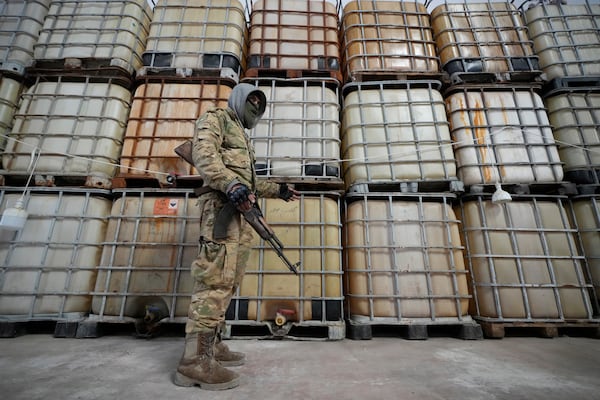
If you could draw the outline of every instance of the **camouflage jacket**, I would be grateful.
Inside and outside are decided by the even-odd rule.
[[[216,108],[205,113],[197,120],[194,138],[192,155],[195,166],[204,181],[204,185],[225,193],[230,185],[238,181],[246,186],[252,191],[263,197],[277,197],[279,190],[279,184],[256,178],[254,149],[247,134],[236,116],[234,111],[228,108]]]

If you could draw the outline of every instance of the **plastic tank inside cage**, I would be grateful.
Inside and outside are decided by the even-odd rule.
[[[256,235],[251,254],[243,281],[232,302],[228,318],[241,321],[248,320],[259,322],[273,322],[277,325],[283,325],[288,322],[300,323],[311,322],[325,324],[343,320],[342,296],[342,256],[339,194],[334,192],[319,194],[305,192],[298,201],[288,202],[278,199],[262,199],[260,203],[264,215],[284,247],[284,253],[291,263],[300,262],[299,275],[291,273],[270,245]]]
[[[170,318],[186,317],[188,310],[193,283],[188,269],[198,253],[199,227],[199,209],[196,205],[197,201],[192,190],[186,189],[155,190],[151,189],[114,189],[116,196],[109,214],[106,233],[93,294],[92,313],[101,318],[117,318],[132,317],[126,313],[138,299],[161,297],[168,306]]]
[[[523,13],[529,32],[529,36],[533,42],[535,52],[539,57],[540,66],[545,73],[548,80],[564,77],[575,77],[596,76],[600,75],[600,60],[597,56],[600,52],[600,4],[593,4],[591,0],[581,4],[571,4],[572,2],[565,4],[538,4],[528,7]]]
[[[267,108],[264,115],[249,135],[254,146],[257,163],[257,174],[269,178],[279,178],[284,177],[298,181],[316,179],[340,180],[339,102],[337,85],[330,79],[314,81],[307,79],[268,79],[264,78],[252,82],[267,95]]]
[[[111,205],[110,192],[106,190],[57,187],[53,188],[30,188],[24,199],[24,208],[29,215],[21,231],[6,230],[0,226],[0,317],[10,319],[58,319],[81,318],[89,312],[92,292],[99,263]],[[22,188],[6,188],[0,191],[0,210],[15,206],[23,193]]]
[[[553,135],[557,142],[560,159],[564,163],[563,168],[566,180],[581,184],[600,184],[600,137],[598,133],[600,129],[600,88],[574,88],[562,93],[544,99],[548,112],[549,120],[553,128]]]
[[[42,149],[35,168],[36,174],[42,175],[81,178],[88,179],[87,185],[105,187],[116,172],[130,108],[131,94],[129,90],[107,78],[106,83],[89,77],[71,81],[66,77],[38,77],[36,83],[23,93],[19,109],[15,113],[14,124],[3,154],[3,166],[9,175],[28,175],[34,149]]]
[[[224,73],[238,81],[245,60],[247,33],[244,7],[238,0],[209,0],[201,2],[186,0],[161,0],[156,3],[143,57],[144,65],[159,70],[163,68],[187,68],[199,70],[222,69]]]
[[[477,73],[482,72],[496,74],[539,70],[538,60],[533,50],[533,45],[528,36],[526,27],[519,10],[508,2],[465,2],[440,4],[431,11],[431,23],[443,69],[450,74],[459,73]]]
[[[93,66],[105,67],[110,66],[118,67],[132,74],[142,66],[142,55],[146,43],[150,22],[153,16],[152,9],[147,0],[110,1],[93,1],[55,0],[51,3],[37,42],[34,47],[34,56],[37,67],[40,62],[63,62],[73,58],[82,62],[91,62]]]
[[[11,78],[4,76],[0,73],[0,134],[5,136],[0,136],[0,152],[4,150],[8,136],[11,132],[14,121],[14,115],[18,108],[21,94],[24,87],[23,83]],[[0,161],[0,167],[2,166],[1,159]]]
[[[486,319],[514,321],[547,321],[590,320],[593,315],[589,292],[592,284],[587,281],[584,259],[577,246],[577,231],[570,223],[571,210],[566,196],[524,196],[520,198],[513,196],[513,202],[501,204],[493,204],[489,198],[475,196],[461,201],[460,217],[463,222],[463,241],[465,245],[465,257],[470,271],[474,308],[472,315]]]
[[[580,241],[589,271],[588,282],[593,284],[594,298],[596,309],[596,316],[600,315],[600,195],[579,195],[571,198],[574,212],[573,225],[578,229]]]
[[[379,321],[395,322],[415,318],[434,320],[446,318],[459,319],[467,315],[469,298],[467,286],[467,272],[463,259],[463,249],[459,232],[459,222],[452,208],[453,195],[433,194],[370,193],[347,195],[344,225],[345,235],[344,245],[345,275],[347,282],[346,296],[350,318],[358,322]]]
[[[333,3],[326,1],[265,0],[259,0],[253,3],[250,18],[250,24],[248,50],[248,70],[255,69],[259,72],[263,69],[315,71],[323,72],[322,76],[337,77],[340,81],[340,50],[338,26],[339,22],[338,11]]]
[[[457,176],[466,185],[505,183],[537,183],[560,182],[563,178],[563,169],[545,106],[541,98],[532,88],[515,86],[510,87],[481,85],[475,88],[460,89],[446,97],[446,104],[457,165]]]
[[[49,8],[50,0],[2,0],[0,3],[0,69],[22,75],[25,73],[25,68],[29,67],[33,64],[34,46],[38,39],[40,31],[42,27]]]
[[[126,131],[123,142],[123,148],[120,161],[120,175],[124,176],[155,179],[162,184],[168,184],[169,175],[197,175],[196,169],[174,153],[174,148],[194,136],[197,118],[210,108],[226,106],[228,97],[232,90],[229,82],[210,79],[185,82],[181,79],[174,82],[168,80],[148,81],[138,86],[134,93]]]
[[[417,2],[379,1],[354,0],[347,3],[344,7],[342,17],[342,38],[345,78],[350,81],[362,76],[399,74],[432,75],[438,74],[440,68],[428,11],[424,5]]]
[[[403,83],[389,82],[371,82],[346,85],[342,115],[342,142],[341,147],[344,170],[343,174],[346,188],[358,183],[386,183],[404,181],[450,180],[456,179],[456,166],[450,136],[449,126],[444,106],[444,101],[439,91],[440,82],[430,81],[408,81]]]

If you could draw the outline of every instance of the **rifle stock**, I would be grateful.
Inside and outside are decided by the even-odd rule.
[[[193,146],[191,141],[190,140],[186,140],[186,141],[178,146],[173,151],[187,162],[193,166],[194,166],[194,164],[192,154],[192,148]]]

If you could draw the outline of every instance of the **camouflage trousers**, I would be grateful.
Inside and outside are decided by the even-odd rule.
[[[186,325],[186,333],[206,332],[213,331],[225,321],[225,314],[232,298],[243,278],[250,253],[254,230],[239,213],[235,213],[227,229],[227,237],[223,239],[215,239],[213,233],[217,216],[226,201],[216,192],[211,192],[201,196],[198,203],[200,210],[200,239],[198,255],[191,265],[191,275],[194,281],[194,286],[188,313],[188,319]]]

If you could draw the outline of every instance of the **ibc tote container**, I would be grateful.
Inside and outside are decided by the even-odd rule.
[[[200,236],[199,211],[192,189],[148,189],[114,189],[115,198],[107,219],[108,225],[98,266],[98,273],[93,292],[92,315],[99,320],[126,320],[140,298],[162,297],[168,306],[170,319],[185,318],[187,314],[193,285],[190,275],[189,269],[198,252],[198,241]]]
[[[110,188],[110,180],[116,172],[128,115],[130,108],[131,95],[130,91],[108,77],[103,82],[100,78],[82,76],[78,79],[60,76],[38,76],[34,85],[23,93],[19,110],[15,114],[15,121],[3,155],[3,165],[8,175],[23,176],[29,175],[32,150],[37,149],[40,153],[34,172],[43,179],[38,184],[53,184],[55,178],[78,181],[85,180],[85,186]]]
[[[310,334],[317,336],[322,334],[317,327],[327,328],[327,338],[333,340],[342,339],[346,336],[343,318],[341,221],[339,192],[302,192],[300,200],[289,203],[279,199],[260,199],[259,203],[265,217],[284,247],[283,252],[292,264],[300,261],[299,276],[291,273],[269,244],[256,235],[244,278],[232,301],[227,317],[232,325],[253,326],[266,326],[273,336],[296,335],[300,328],[316,328]]]
[[[452,203],[456,198],[454,194],[424,193],[409,195],[395,192],[366,194],[348,193],[345,200],[344,237],[344,269],[346,284],[347,313],[350,320],[356,324],[410,324],[417,323],[434,324],[469,320],[468,311],[469,294],[467,288],[467,272],[463,259],[463,248],[459,232],[460,221],[454,214]]]
[[[211,108],[227,106],[227,101],[232,89],[230,84],[227,80],[213,79],[200,80],[189,78],[147,79],[136,88],[134,93],[120,159],[121,165],[119,177],[126,179],[136,178],[143,179],[156,179],[161,186],[171,185],[170,176],[185,175],[197,175],[196,169],[174,153],[174,148],[194,136],[196,121],[202,113]]]
[[[0,136],[0,152],[4,150],[7,138],[11,131],[13,124],[15,112],[17,111],[19,104],[21,94],[24,87],[23,83],[17,80],[11,78],[0,73]],[[0,167],[3,165],[0,161]]]
[[[255,149],[257,174],[268,178],[285,179],[296,182],[309,180],[340,181],[340,132],[338,87],[335,81],[331,79],[313,80],[300,78],[294,79],[268,79],[264,78],[246,82],[254,84],[265,93],[267,100],[267,108],[262,118],[250,133],[251,140]]]
[[[453,80],[464,81],[472,79],[497,81],[529,80],[540,73],[538,59],[534,52],[532,43],[528,36],[526,27],[522,19],[520,11],[508,2],[464,2],[458,3],[448,3],[437,6],[431,12],[431,23],[442,67]]]
[[[557,142],[560,159],[564,163],[563,167],[566,180],[582,184],[600,184],[600,88],[593,88],[571,88],[559,89],[556,94],[545,98],[543,102],[547,105],[549,120],[553,128],[553,135]]]
[[[428,11],[423,4],[413,1],[376,1],[354,0],[344,6],[342,18],[342,35],[344,78],[348,81],[360,80],[371,76],[396,77],[401,73],[417,77],[440,76],[440,68]]]
[[[441,85],[438,81],[388,81],[348,84],[343,88],[344,95],[342,117],[342,144],[343,174],[346,187],[349,188],[356,184],[396,183],[400,181],[447,181],[456,180],[456,166],[451,142],[449,126],[442,96],[439,90]]]
[[[548,80],[564,77],[578,77],[591,75],[600,76],[600,59],[598,55],[600,51],[600,4],[592,4],[592,1],[586,1],[581,4],[543,4],[539,4],[526,1],[525,6],[524,16],[535,51],[539,58],[540,65]]]
[[[482,321],[499,322],[553,322],[588,321],[592,319],[593,313],[590,297],[591,283],[587,282],[587,273],[583,256],[578,250],[576,241],[577,231],[570,223],[571,211],[567,196],[513,196],[513,202],[498,204],[491,203],[489,196],[481,195],[472,197],[462,196],[460,207],[460,217],[463,222],[463,239],[465,246],[465,257],[470,273],[474,307],[471,314]]]
[[[139,298],[161,296],[168,305],[170,320],[184,322],[187,317],[193,283],[189,270],[191,263],[197,257],[200,231],[200,215],[192,189],[118,189],[110,217],[93,297],[92,312],[96,318],[104,320],[126,320],[130,310]],[[341,262],[339,208],[337,201],[324,195],[302,196],[301,200],[289,203],[272,199],[260,201],[264,215],[285,247],[284,254],[293,262],[300,261],[302,265],[300,277],[291,274],[273,250],[256,235],[246,274],[240,289],[234,296],[227,318],[231,324],[270,324],[278,329],[290,328],[292,324],[336,324],[341,318]],[[283,327],[276,326],[274,321],[281,310],[278,321],[284,318]]]
[[[600,315],[600,214],[600,195],[580,195],[571,197],[572,205],[574,211],[573,226],[577,228],[583,253],[587,262],[589,273],[588,280],[593,286],[596,316]]]
[[[160,71],[164,68],[214,70],[221,71],[221,77],[229,77],[238,82],[245,60],[247,31],[244,6],[237,0],[161,0],[156,3],[143,58],[145,69]]]
[[[26,68],[32,65],[34,53],[34,46],[39,38],[39,33],[49,9],[50,0],[2,0],[0,3],[0,70],[9,71],[19,75],[24,75]]]
[[[524,184],[561,182],[563,178],[562,166],[545,107],[541,98],[530,86],[513,86],[508,87],[479,85],[475,87],[458,87],[446,96],[446,107],[453,141],[459,179],[467,186],[499,183]]]
[[[110,191],[96,189],[79,189],[62,187],[29,189],[25,197],[24,206],[29,215],[23,229],[17,232],[0,229],[0,320],[37,320],[78,319],[88,314],[91,304],[91,293],[95,284],[96,268],[99,262],[111,204]],[[5,187],[0,191],[0,206],[2,210],[13,206],[23,193],[23,188]]]
[[[134,0],[124,1],[108,0],[104,1],[88,0],[53,0],[34,48],[35,67],[39,67],[48,64],[58,64],[59,68],[75,66],[88,66],[88,61],[92,61],[90,66],[114,66],[132,73],[142,66],[142,54],[144,50],[152,14],[152,9],[147,0]],[[70,59],[80,60],[73,64]]]
[[[305,1],[289,0],[258,0],[251,4],[248,52],[248,62],[246,76],[277,76],[277,72],[287,74],[279,77],[300,77],[304,76],[287,76],[290,70],[333,78],[341,81],[340,62],[340,46],[338,34],[339,19],[337,5],[325,0],[309,0]]]

